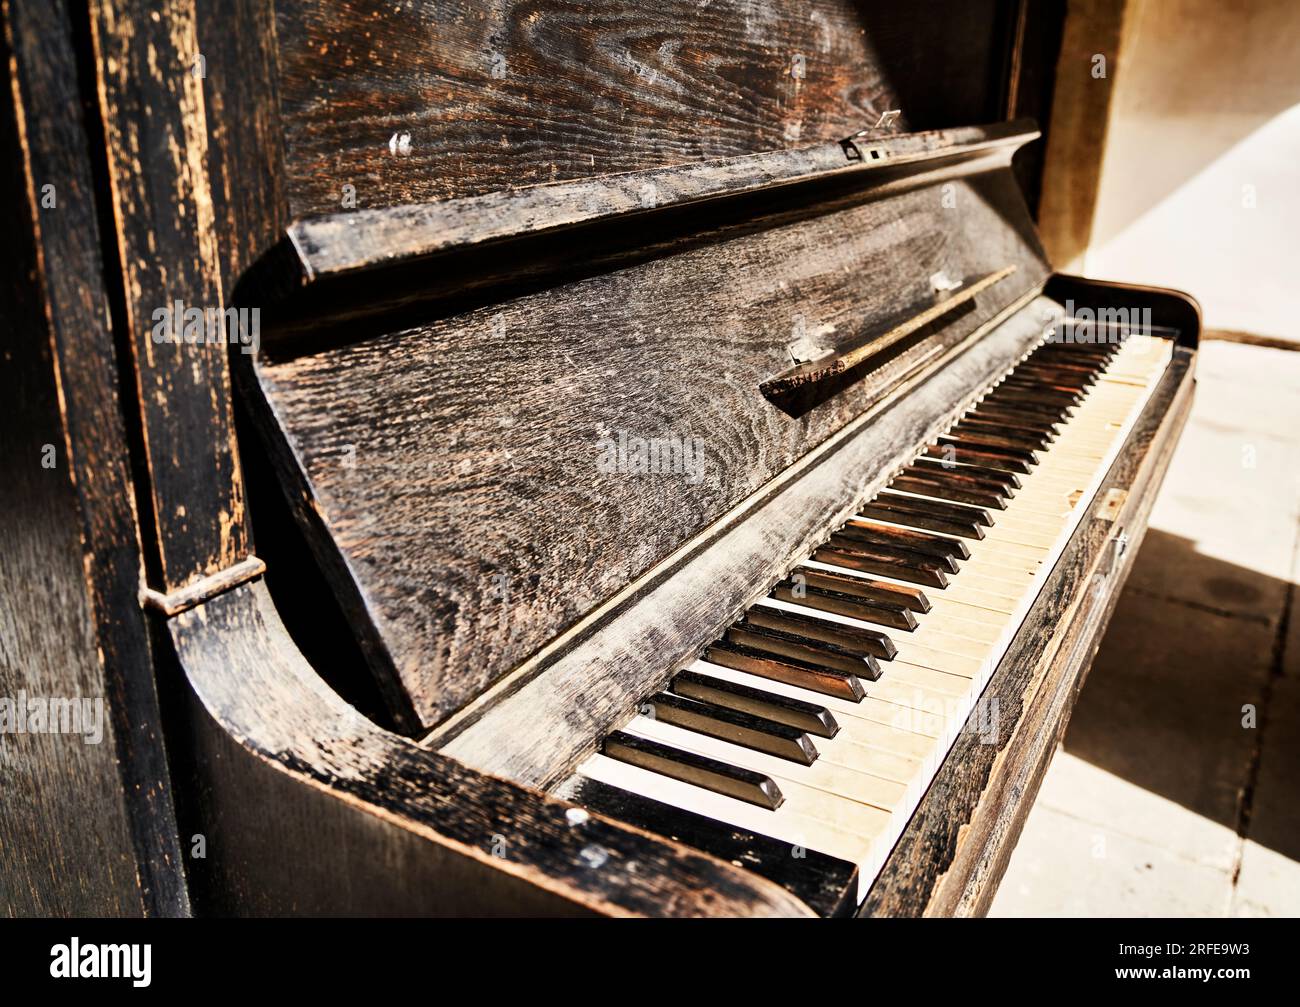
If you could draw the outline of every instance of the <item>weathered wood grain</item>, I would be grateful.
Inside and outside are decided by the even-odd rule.
[[[261,0],[222,0],[198,3],[196,33],[204,61],[205,76],[201,80],[207,131],[208,171],[223,296],[232,302],[240,279],[252,265],[279,241],[289,220],[284,174],[284,141],[278,90],[279,73],[274,4]]]
[[[4,85],[0,90],[0,149],[13,226],[0,251],[0,312],[4,333],[0,385],[6,418],[0,428],[0,695],[8,702],[55,699],[100,704],[102,738],[88,745],[79,734],[15,733],[10,723],[0,741],[0,915],[185,915],[188,908],[146,623],[136,603],[142,561],[117,383],[118,371],[102,260],[92,147],[82,118],[73,22],[63,0],[13,0],[2,7]]]
[[[296,221],[288,231],[301,286],[349,273],[375,270],[390,264],[463,252],[473,247],[574,228],[616,218],[626,225],[662,210],[857,175],[884,176],[901,181],[1009,146],[1015,149],[1039,136],[1031,124],[1023,121],[899,135],[806,147],[489,193],[481,196],[338,213]],[[872,158],[863,157],[860,147],[870,146]],[[878,192],[884,182],[868,182]]]
[[[237,299],[265,307],[263,347],[268,356],[281,358],[349,343],[594,276],[612,273],[709,245],[717,245],[928,185],[936,186],[1000,166],[1016,147],[1038,136],[1031,123],[1018,122],[805,148],[493,193],[478,197],[332,215],[299,222],[241,278]]]
[[[1127,0],[1079,0],[1071,4],[1064,20],[1055,77],[1055,91],[1051,106],[1052,133],[1039,155],[1044,162],[1039,220],[1044,242],[1059,269],[1075,269],[1091,241],[1105,142],[1110,122],[1115,80],[1122,62],[1120,46]],[[1099,55],[1105,58],[1104,67],[1096,62]]]
[[[342,209],[345,184],[353,187],[356,207],[392,206],[480,194],[507,188],[732,156],[840,139],[897,107],[905,112],[898,129],[924,129],[1001,119],[1010,4],[988,0],[973,3],[864,5],[845,0],[816,0],[797,6],[729,0],[703,5],[687,0],[637,7],[608,0],[507,0],[484,7],[461,0],[419,0],[399,5],[371,0],[319,0],[276,5],[287,172],[292,216],[303,217]]]
[[[1020,0],[1015,21],[1018,44],[1008,72],[1005,114],[1008,120],[1025,118],[1034,121],[1046,136],[1052,130],[1057,61],[1060,53],[1067,5],[1063,0]],[[1037,221],[1042,188],[1045,144],[1038,144],[1020,151],[1013,167],[1031,212]],[[1049,259],[1058,265],[1062,264],[1049,253]]]
[[[230,382],[224,342],[160,343],[154,341],[155,314],[180,302],[186,309],[224,310],[213,204],[208,181],[208,139],[201,77],[194,70],[200,54],[193,0],[170,0],[158,6],[130,0],[93,0],[90,7],[100,113],[103,123],[118,259],[122,279],[124,322],[134,354],[140,399],[158,408],[142,408],[149,490],[158,545],[154,587],[168,593],[243,560],[249,547],[242,486],[230,410]],[[223,492],[213,495],[207,474],[214,473]],[[186,408],[202,401],[204,410]]]
[[[291,495],[380,678],[388,680],[398,715],[432,726],[834,433],[938,346],[951,346],[1041,282],[1047,273],[1010,173],[1005,166],[699,247],[357,343],[258,366],[261,385]],[[903,316],[933,294],[929,278],[940,270],[957,279],[986,274],[1010,265],[1018,270],[930,340],[901,345],[891,362],[804,416],[789,417],[762,398],[759,384],[790,366],[790,345],[803,337],[835,350],[881,320]],[[666,472],[639,474],[616,457],[620,438],[665,439],[698,454]]]
[[[465,713],[431,735],[427,744],[478,768],[537,785],[555,784],[647,695],[662,685],[824,538],[826,529],[841,523],[915,454],[916,446],[950,424],[966,404],[1013,365],[1040,340],[1053,306],[1040,298],[930,373],[848,427],[833,449],[809,457],[743,511],[731,514],[647,581],[603,610],[576,634],[509,677]]]

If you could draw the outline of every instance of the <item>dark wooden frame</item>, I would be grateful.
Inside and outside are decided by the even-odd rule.
[[[84,83],[77,72],[84,42],[64,0],[6,4],[1,45],[6,79],[0,102],[0,143],[16,226],[4,241],[0,306],[7,343],[0,368],[0,400],[7,404],[0,436],[0,605],[4,610],[6,661],[0,672],[0,693],[102,699],[105,709],[104,741],[95,747],[68,736],[5,735],[6,810],[0,816],[1,914],[185,916],[189,907],[154,675],[157,647],[136,598],[145,554],[136,506],[127,422],[119,396],[120,359],[113,343],[122,321],[111,313],[115,278],[102,259],[114,223],[103,218],[96,194],[103,180],[95,158],[95,121],[83,116]],[[41,464],[47,450],[54,466]]]
[[[118,765],[96,769],[126,796],[100,804],[106,839],[139,876],[135,884],[112,872],[80,901],[55,902],[40,893],[34,863],[24,877],[34,897],[12,902],[10,911],[188,913],[180,836],[197,823],[210,840],[208,857],[187,867],[197,910],[224,912],[372,912],[585,911],[616,915],[808,915],[807,907],[778,886],[730,864],[615,821],[583,814],[542,792],[471,770],[362,718],[321,681],[288,638],[262,584],[221,580],[254,556],[231,412],[230,370],[223,346],[169,355],[148,344],[151,308],[174,297],[222,307],[288,225],[275,94],[256,82],[275,79],[275,35],[265,3],[237,0],[215,30],[213,9],[190,0],[169,0],[154,20],[134,0],[89,0],[89,25],[59,0],[10,4],[4,43],[18,71],[4,119],[6,149],[24,150],[20,180],[36,241],[7,250],[12,276],[39,282],[15,291],[5,304],[45,337],[24,358],[30,369],[6,372],[6,392],[30,376],[42,386],[22,416],[69,447],[67,470],[22,500],[23,509],[48,509],[65,523],[46,551],[83,561],[46,599],[59,607],[76,597],[82,636],[99,647],[90,684],[109,694]],[[1074,617],[1064,634],[1042,641],[1050,621],[1035,622],[993,681],[998,696],[1038,684],[999,750],[1024,756],[1015,773],[987,746],[929,796],[863,908],[894,913],[979,911],[986,905],[1047,759],[1088,651],[1117,594],[1114,575],[1106,600],[1088,605],[1078,591],[1057,598]],[[1136,482],[1122,520],[1137,530],[1186,410],[1189,364],[1182,353],[1140,438],[1125,454]],[[196,798],[174,822],[153,675],[171,669],[166,650],[173,649],[189,724],[167,729],[191,749],[175,758]],[[1090,584],[1111,532],[1093,521],[1077,537],[1063,578]],[[168,599],[188,590],[199,603],[149,627],[137,601],[141,567],[149,589]],[[57,179],[74,228],[43,227],[36,195],[43,178]],[[202,30],[209,66],[227,69],[221,89],[172,71],[194,57]],[[979,841],[956,842],[955,824],[979,817]],[[135,163],[125,151],[177,150],[179,157]],[[138,394],[139,410],[124,410],[116,398],[121,379]],[[1022,797],[995,819],[984,812],[1010,789]],[[16,473],[32,445],[16,444],[4,464]],[[17,572],[37,578],[37,563],[25,553]],[[124,455],[128,443],[139,463],[133,474]],[[76,780],[59,799],[79,800]],[[1036,644],[1050,668],[1028,656]]]

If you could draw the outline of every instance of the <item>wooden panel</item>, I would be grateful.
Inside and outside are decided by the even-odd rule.
[[[1015,265],[1018,270],[942,330],[948,345],[1042,282],[1046,272],[1009,170],[1004,168],[917,189],[770,230],[748,233],[435,322],[307,356],[260,364],[262,384],[291,449],[307,481],[293,490],[355,621],[378,675],[393,682],[398,716],[435,724],[590,609],[616,592],[847,423],[930,351],[925,343],[903,350],[892,364],[803,416],[789,416],[761,398],[759,384],[789,366],[788,346],[802,333],[835,350],[868,325],[910,315],[934,298],[928,278],[938,270],[963,279]],[[699,453],[664,474],[639,474],[615,456],[620,438],[669,438]]]
[[[787,5],[737,0],[670,0],[649,6],[604,0],[506,0],[486,6],[463,0],[413,0],[402,5],[380,0],[280,0],[277,13],[289,200],[294,217],[338,211],[350,184],[358,207],[387,206],[478,194],[507,188],[839,140],[895,107],[905,112],[899,128],[923,129],[1001,119],[1012,4],[999,0],[879,5],[830,0]]]
[[[483,304],[680,253],[686,249],[777,228],[799,220],[1003,165],[1016,150],[1038,137],[1031,123],[1023,121],[887,136],[868,129],[868,136],[794,149],[531,187],[432,203],[338,213],[294,222],[282,240],[241,277],[235,297],[241,302],[264,306],[262,347],[267,356],[282,357],[348,343]],[[955,193],[940,189],[940,204],[955,210]],[[949,224],[960,224],[960,214],[950,214]]]
[[[1006,113],[1008,119],[1030,119],[1048,136],[1052,131],[1052,114],[1056,66],[1060,54],[1067,3],[1063,0],[1020,0],[1016,31],[1017,45],[1009,74]],[[1039,143],[1018,153],[1014,168],[1031,213],[1037,218],[1041,193],[1045,144]]]
[[[231,566],[246,557],[249,546],[242,486],[230,412],[230,382],[223,342],[156,342],[153,336],[159,313],[180,302],[184,309],[220,312],[224,309],[214,211],[207,175],[207,128],[200,75],[193,72],[199,53],[193,0],[172,0],[157,6],[130,0],[93,0],[90,7],[99,98],[113,205],[125,327],[134,351],[143,426],[158,559],[150,573],[154,586],[167,593]]]
[[[27,722],[24,700],[90,703],[90,739],[78,734],[17,733],[9,722],[0,745],[0,915],[84,916],[183,915],[188,909],[145,620],[137,602],[141,562],[124,425],[117,394],[118,371],[101,258],[95,180],[79,91],[72,22],[63,0],[13,0],[2,7],[4,86],[0,88],[0,152],[11,225],[0,253],[0,313],[4,330],[0,388],[6,416],[0,428],[0,696]]]
[[[449,258],[490,244],[495,249],[536,236],[587,227],[584,238],[601,222],[644,225],[665,216],[665,209],[743,207],[751,218],[773,218],[782,210],[808,216],[809,183],[820,185],[820,195],[853,201],[853,183],[882,195],[888,183],[897,190],[921,184],[921,177],[973,159],[999,159],[998,147],[1017,148],[1038,138],[1032,122],[1022,121],[902,134],[865,129],[863,137],[750,155],[490,193],[481,196],[370,210],[360,209],[296,221],[288,228],[290,275],[269,287],[309,286],[331,278],[376,271],[421,260]],[[718,223],[701,214],[693,229],[701,231]],[[637,244],[645,244],[651,236],[638,233]],[[519,264],[509,255],[504,266]],[[760,197],[744,203],[740,196]]]
[[[210,186],[223,292],[228,301],[234,301],[237,284],[244,272],[268,249],[276,244],[289,222],[287,201],[284,191],[282,121],[280,117],[274,8],[268,0],[220,0],[197,3],[197,36],[201,41],[206,73],[202,81],[208,139]]]

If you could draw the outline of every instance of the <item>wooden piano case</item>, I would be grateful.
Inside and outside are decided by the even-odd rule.
[[[29,218],[12,249],[7,313],[28,333],[3,381],[22,409],[5,443],[7,512],[54,518],[4,572],[16,585],[59,556],[57,581],[22,604],[67,610],[81,688],[102,688],[111,708],[113,759],[70,769],[120,795],[101,810],[119,869],[75,901],[10,896],[10,911],[264,913],[720,915],[977,914],[987,907],[1115,601],[1189,405],[1199,317],[1186,296],[1052,274],[1021,192],[1036,193],[1035,129],[1016,114],[1047,112],[1055,12],[1013,2],[880,6],[823,0],[799,7],[685,3],[649,10],[588,0],[545,7],[317,0],[168,0],[155,15],[133,0],[12,2],[4,24],[11,79],[4,127]],[[626,710],[664,681],[1032,345],[1068,302],[1078,308],[1142,307],[1180,338],[1173,360],[987,690],[1000,711],[994,734],[962,733],[867,895],[814,860],[769,857],[739,834],[732,857],[575,807],[550,791]],[[612,477],[594,464],[602,444],[669,431],[704,448],[688,482]],[[176,303],[252,315],[256,341],[160,342],[155,312]],[[89,850],[50,850],[31,822],[11,834],[24,857],[89,861]],[[68,446],[59,479],[32,480],[29,460],[46,440]],[[48,647],[21,653],[28,670],[59,665]],[[41,203],[47,183],[60,194],[58,215]],[[832,355],[800,368],[805,346]]]

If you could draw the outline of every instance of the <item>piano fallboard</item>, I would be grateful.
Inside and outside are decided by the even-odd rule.
[[[266,327],[261,353],[240,358],[239,376],[281,481],[291,486],[298,520],[400,728],[415,735],[473,715],[485,692],[535,664],[602,606],[794,470],[952,357],[954,349],[1030,300],[1049,274],[1011,171],[1011,156],[1037,133],[1023,124],[872,139],[877,160],[851,159],[839,143],[591,181],[571,182],[406,211],[384,210],[295,224],[292,266],[265,279],[269,289],[291,288],[275,318],[300,301],[333,306],[335,319]],[[792,395],[770,389],[805,357],[840,363]],[[463,274],[466,255],[482,288],[472,296],[440,286]]]

